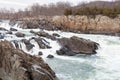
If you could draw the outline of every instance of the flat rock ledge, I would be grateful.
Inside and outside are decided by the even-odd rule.
[[[49,67],[49,65],[45,63],[41,57],[32,56],[26,53],[21,50],[17,49],[15,49],[11,43],[7,41],[1,41],[0,44],[0,80],[58,80],[58,79],[55,74],[53,70]]]

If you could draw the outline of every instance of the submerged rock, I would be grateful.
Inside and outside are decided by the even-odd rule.
[[[18,32],[14,34],[18,37],[24,37],[26,35],[24,33]]]
[[[49,66],[49,65],[45,63],[41,57],[32,56],[26,53],[21,50],[17,49],[14,49],[13,45],[9,42],[7,41],[4,41],[0,42],[0,80],[58,80],[58,79],[53,71]]]
[[[49,58],[54,58],[54,56],[50,54],[46,57]]]
[[[81,38],[79,38],[75,36],[74,36],[70,38],[66,38],[58,39],[59,44],[63,47],[55,53],[59,54],[57,55],[65,55],[72,56],[76,54],[86,54],[87,55],[96,54],[96,49],[98,49],[98,46],[99,44],[95,42]]]
[[[18,30],[14,28],[10,28],[10,31],[18,31]]]
[[[60,35],[56,33],[51,34],[56,37],[60,37]]]
[[[5,33],[7,34],[13,34],[12,31],[8,31],[8,32]]]
[[[44,54],[42,53],[41,51],[37,54],[41,56],[42,55]]]

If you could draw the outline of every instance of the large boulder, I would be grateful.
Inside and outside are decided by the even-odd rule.
[[[74,36],[70,38],[64,38],[58,39],[59,44],[62,46],[60,50],[57,51],[57,54],[60,55],[65,55],[72,56],[76,54],[86,54],[87,55],[96,54],[96,49],[98,49],[98,46],[99,44],[90,40],[82,39],[84,38],[79,38],[75,36]]]
[[[14,49],[13,45],[9,42],[7,41],[4,41],[0,42],[0,80],[58,80],[58,79],[53,71],[49,66],[49,65],[45,63],[41,57],[32,56],[26,53],[21,50],[17,49]]]

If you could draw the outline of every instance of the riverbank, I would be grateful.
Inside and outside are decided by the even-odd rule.
[[[85,16],[55,16],[51,17],[47,16],[42,16],[35,18],[28,18],[20,19],[20,21],[24,21],[23,22],[21,26],[23,28],[38,28],[50,30],[60,30],[70,32],[80,33],[89,34],[101,34],[110,35],[119,36],[120,34],[120,16],[119,16],[115,18],[110,18],[106,16],[98,15],[94,18]]]

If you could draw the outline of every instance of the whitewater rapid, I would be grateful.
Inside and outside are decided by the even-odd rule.
[[[29,39],[32,37],[39,37],[37,36],[36,36],[29,32],[32,30],[38,32],[36,31],[40,31],[40,29],[23,29],[19,28],[19,24],[18,26],[17,24],[13,26],[9,25],[9,21],[2,21],[4,22],[0,22],[0,27],[4,28],[8,30],[12,27],[13,28],[17,29],[19,31],[13,31],[13,33],[12,35],[8,34],[5,34],[7,32],[5,31],[0,31],[0,32],[6,36],[4,37],[5,38],[0,40],[5,40],[5,39],[10,41],[15,40],[19,41],[19,48],[32,55],[38,55],[39,50],[40,51],[43,52],[42,58],[48,63],[55,72],[60,79],[61,80],[120,80],[120,37],[103,35],[82,34],[73,33],[69,32],[56,31],[52,31],[44,30],[46,32],[50,34],[51,35],[54,33],[56,33],[60,35],[59,39],[60,38],[65,37],[69,38],[73,36],[81,37],[82,38],[89,39],[96,42],[100,44],[100,46],[98,50],[96,55],[89,56],[85,55],[71,56],[60,56],[56,54],[56,50],[59,50],[61,47],[57,42],[50,39],[44,38],[44,39],[50,43],[51,49],[40,49],[36,41],[35,40],[31,40],[30,42],[35,45],[30,51],[27,51],[27,50],[24,43],[19,40],[24,39]],[[17,32],[21,32],[25,34],[27,36],[20,38],[19,38],[14,35]],[[45,58],[50,54],[55,55],[53,56],[56,58],[52,59]],[[13,42],[12,44],[15,46]]]

